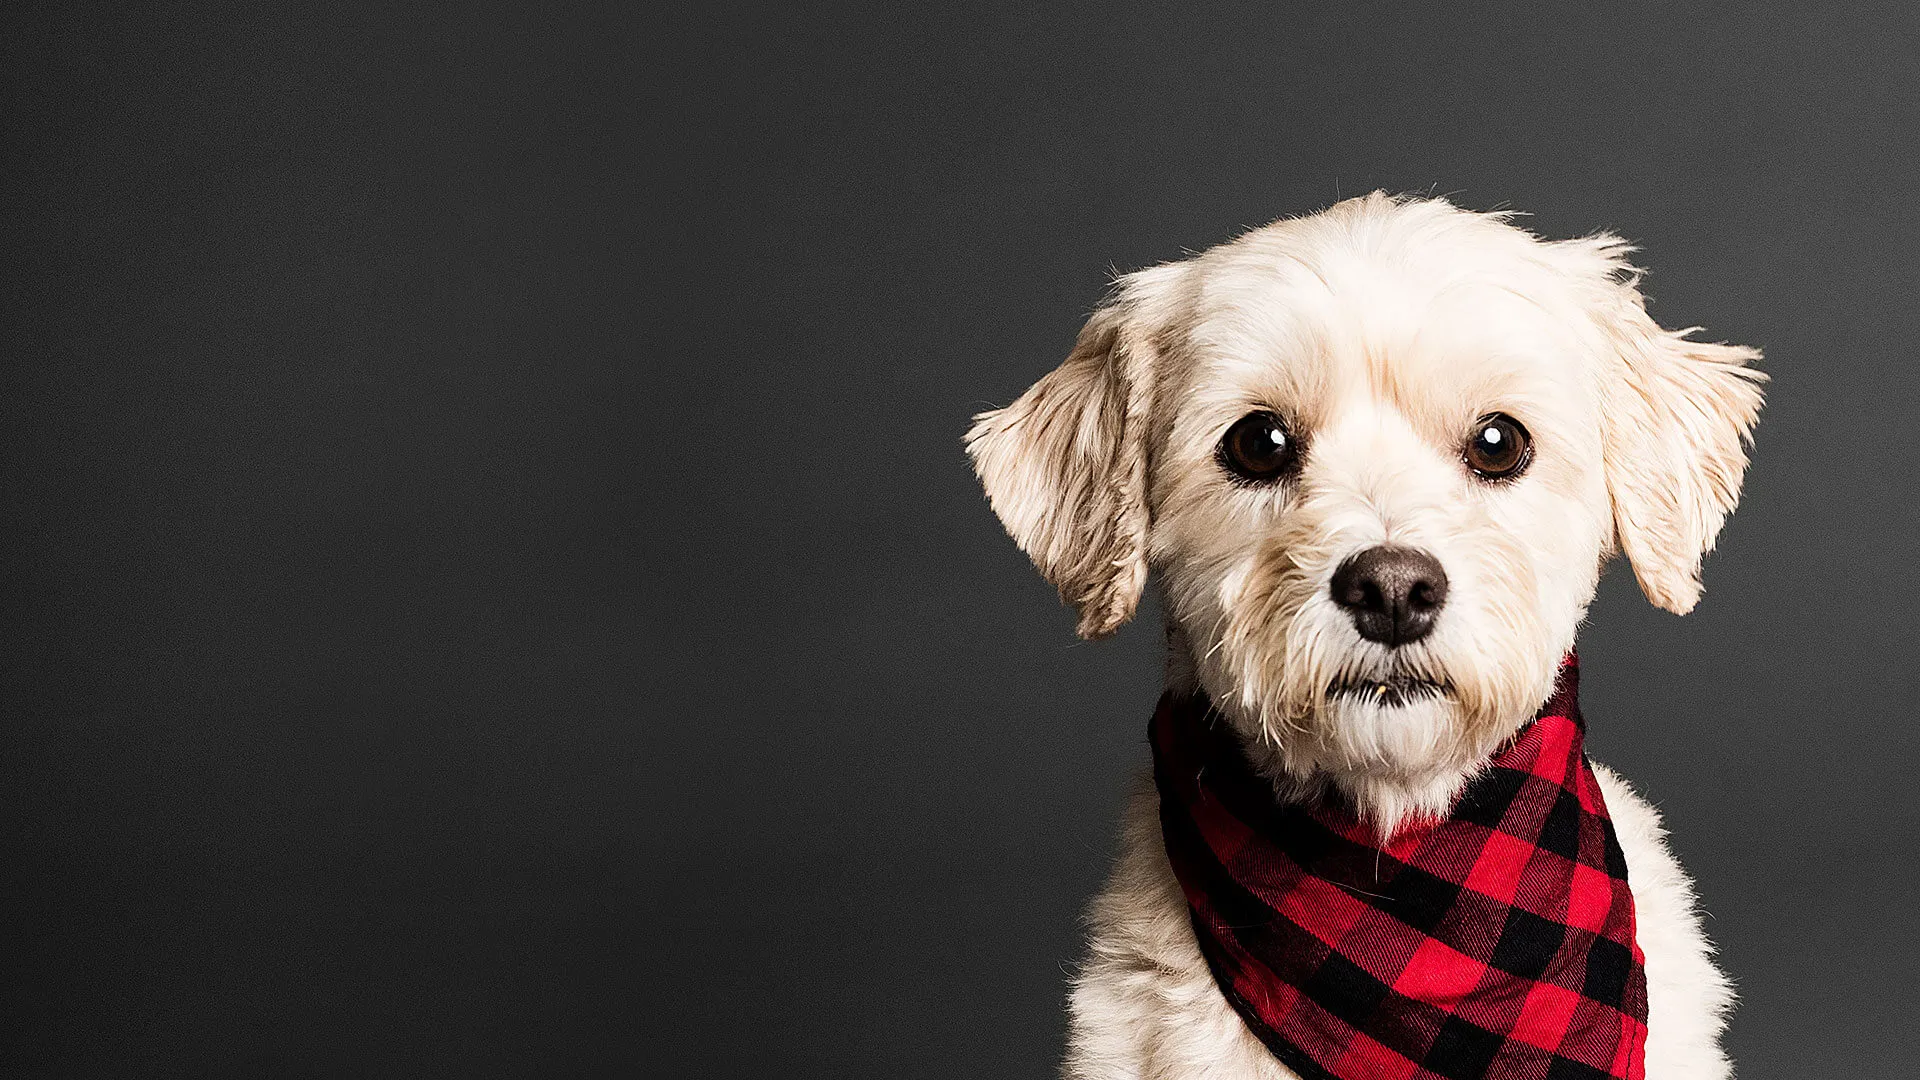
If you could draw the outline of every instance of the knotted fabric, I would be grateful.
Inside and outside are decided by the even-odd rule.
[[[1241,742],[1204,696],[1163,697],[1150,728],[1166,849],[1187,899],[1197,940],[1226,999],[1279,1060],[1307,1080],[1643,1080],[1647,1012],[1645,975],[1624,858],[1583,744],[1575,659],[1568,655],[1548,704],[1467,785],[1445,818],[1414,823],[1385,842],[1336,797],[1284,804],[1250,766]]]

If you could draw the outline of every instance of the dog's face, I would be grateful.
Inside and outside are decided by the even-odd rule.
[[[1129,618],[1151,566],[1161,580],[1180,663],[1253,742],[1269,747],[1274,774],[1301,784],[1335,783],[1387,829],[1411,813],[1443,809],[1468,771],[1531,715],[1547,695],[1617,537],[1653,602],[1682,613],[1699,597],[1698,566],[1737,496],[1760,397],[1750,349],[1685,341],[1647,318],[1617,238],[1544,243],[1496,217],[1374,195],[1259,230],[1193,259],[1128,276],[1088,325],[1071,357],[1009,408],[982,415],[967,442],[993,504],[1017,541],[1081,611],[1081,633],[1101,637]]]

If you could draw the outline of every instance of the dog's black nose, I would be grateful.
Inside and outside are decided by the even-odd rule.
[[[1423,551],[1405,547],[1375,546],[1344,560],[1330,580],[1333,600],[1349,611],[1358,632],[1365,638],[1392,647],[1416,642],[1430,633],[1448,593],[1448,579],[1438,560]]]

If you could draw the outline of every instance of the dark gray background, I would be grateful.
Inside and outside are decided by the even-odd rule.
[[[519,1075],[1046,1077],[1061,1049],[1063,987],[1160,676],[1155,617],[1092,647],[998,529],[966,469],[958,440],[971,412],[1008,401],[1061,358],[1113,268],[1136,268],[1371,188],[1452,192],[1468,207],[1517,206],[1552,237],[1612,227],[1643,243],[1657,316],[1764,349],[1774,381],[1745,500],[1707,569],[1707,600],[1685,621],[1654,612],[1616,566],[1581,638],[1595,747],[1663,806],[1745,999],[1729,1038],[1745,1078],[1909,1077],[1917,1054],[1914,565],[1920,31],[1910,5],[1240,6],[1104,4],[967,10],[469,9],[447,12],[8,5],[0,38],[4,394],[0,394],[0,804],[7,1073],[44,1075]]]

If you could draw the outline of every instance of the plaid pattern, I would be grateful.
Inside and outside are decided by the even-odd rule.
[[[1247,763],[1238,741],[1203,697],[1162,699],[1151,729],[1166,848],[1188,900],[1196,936],[1226,998],[1280,1061],[1308,1080],[1643,1080],[1647,1012],[1645,979],[1624,859],[1584,748],[1575,659],[1568,656],[1548,705],[1468,785],[1445,820],[1410,827],[1384,845],[1346,809],[1330,802],[1283,806]]]

